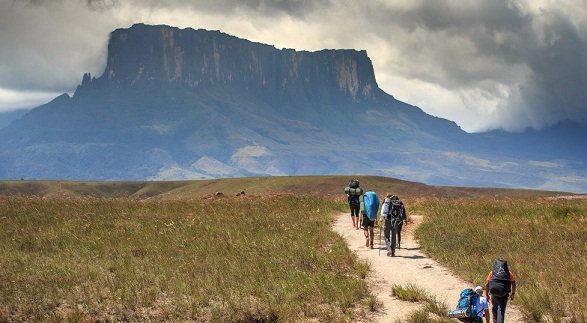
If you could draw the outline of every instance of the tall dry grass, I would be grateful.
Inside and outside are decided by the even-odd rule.
[[[425,214],[425,222],[415,231],[424,251],[475,285],[483,285],[494,260],[498,258],[507,259],[511,269],[515,274],[518,288],[514,302],[521,306],[530,321],[573,322],[587,322],[587,310],[583,303],[587,296],[587,280],[584,276],[587,271],[587,199],[563,199],[541,198],[511,199],[506,198],[494,199],[421,199],[412,203],[410,211]]]
[[[330,230],[331,219],[344,205],[327,199],[287,195],[278,197],[225,198],[208,200],[150,200],[82,198],[50,199],[34,197],[0,197],[0,321],[138,321],[259,322],[278,321],[289,322],[314,319],[320,321],[350,321],[359,301],[368,297],[368,290],[360,276],[362,266],[346,246],[342,238]]]

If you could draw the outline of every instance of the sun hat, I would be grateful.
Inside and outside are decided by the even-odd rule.
[[[483,293],[483,288],[480,286],[476,286],[475,289],[474,289],[477,294],[482,295]]]

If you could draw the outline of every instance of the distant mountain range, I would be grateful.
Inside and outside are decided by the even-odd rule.
[[[137,24],[111,33],[105,72],[97,78],[86,74],[72,97],[64,94],[26,114],[0,130],[0,179],[111,180],[133,181],[142,180],[202,179],[252,176],[360,174],[394,177],[436,185],[529,188],[587,193],[587,162],[586,127],[568,122],[540,132],[530,131],[519,134],[500,132],[468,134],[451,121],[431,116],[416,107],[397,100],[378,87],[371,61],[365,51],[349,50],[296,51],[248,41],[219,32]]]

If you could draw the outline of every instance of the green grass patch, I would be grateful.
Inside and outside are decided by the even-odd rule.
[[[586,322],[587,312],[581,301],[587,297],[587,281],[583,277],[587,269],[587,199],[553,199],[543,198],[497,199],[472,199],[435,199],[419,200],[415,206],[425,217],[424,223],[418,227],[416,233],[424,252],[453,270],[474,285],[483,285],[495,258],[507,259],[518,283],[515,303],[521,305],[529,320],[538,321],[547,319],[554,322]]]
[[[391,289],[392,295],[401,300],[417,303],[423,303],[423,307],[410,313],[406,319],[407,322],[411,323],[434,322],[434,323],[453,322],[447,315],[448,310],[444,304],[438,301],[433,297],[427,293],[425,289],[415,284],[409,284],[405,285],[393,285]]]
[[[258,322],[311,320],[326,321],[352,321],[353,308],[362,301],[369,303],[369,294],[363,279],[364,269],[339,235],[329,229],[334,217],[345,206],[330,199],[285,195],[280,197],[228,198],[204,200],[154,200],[75,198],[54,199],[35,197],[0,197],[0,221],[2,229],[0,236],[0,321],[171,321]]]

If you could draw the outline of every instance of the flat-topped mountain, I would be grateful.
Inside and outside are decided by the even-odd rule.
[[[585,152],[559,145],[557,139],[546,152],[539,133],[514,135],[503,133],[467,134],[451,121],[431,116],[414,106],[398,101],[378,87],[372,65],[366,51],[347,50],[296,51],[253,42],[219,32],[138,24],[111,32],[105,71],[97,78],[86,73],[72,98],[65,94],[33,110],[0,131],[0,179],[128,180],[203,179],[225,177],[291,175],[368,174],[402,178],[432,184],[468,186],[522,187],[574,191],[587,191]],[[584,128],[579,128],[578,133],[585,134]]]

